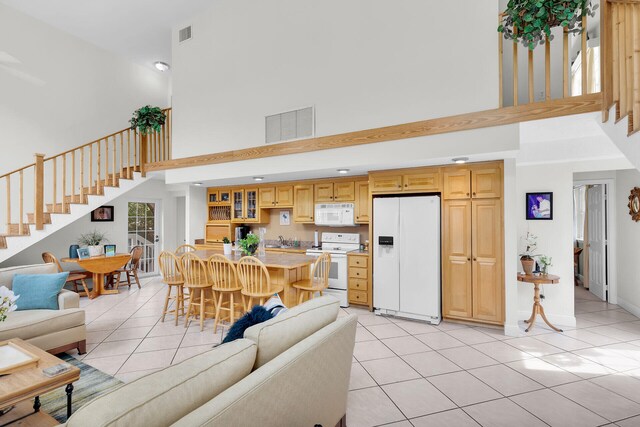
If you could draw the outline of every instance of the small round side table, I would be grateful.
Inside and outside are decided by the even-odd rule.
[[[559,282],[560,278],[559,276],[551,275],[538,275],[538,276],[522,274],[518,274],[516,279],[520,282],[532,283],[534,286],[534,303],[531,317],[527,320],[524,321],[529,324],[529,325],[525,332],[529,332],[534,326],[537,314],[539,314],[547,325],[557,332],[563,332],[562,330],[552,325],[545,316],[544,310],[541,304],[539,284],[555,284]]]

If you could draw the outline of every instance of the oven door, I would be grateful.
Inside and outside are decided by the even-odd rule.
[[[331,264],[329,272],[329,289],[347,290],[348,282],[347,273],[348,275],[347,266],[347,258],[346,254],[331,254]],[[321,254],[315,253],[306,253],[310,256],[318,257]]]

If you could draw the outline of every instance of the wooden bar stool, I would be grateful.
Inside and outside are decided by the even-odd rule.
[[[204,330],[204,322],[205,314],[215,314],[212,312],[206,312],[206,306],[207,302],[213,303],[215,308],[215,299],[207,299],[206,296],[207,291],[212,291],[212,287],[209,279],[205,262],[191,252],[186,252],[180,259],[184,281],[184,286],[189,289],[189,303],[185,320],[185,328],[188,326],[191,315],[199,315],[201,331]]]
[[[87,297],[93,298],[92,294],[90,293],[87,285],[85,281],[86,280],[93,277],[92,273],[85,271],[70,271],[66,283],[72,284],[75,292],[80,293],[78,289],[78,282],[80,282],[82,286]],[[52,253],[48,252],[42,253],[42,258],[45,263],[51,263],[56,264],[57,268],[60,273],[64,272],[59,261]]]
[[[180,246],[175,250],[175,254],[180,257],[182,255],[186,253],[195,251],[197,250],[194,246],[187,244],[185,244]]]
[[[216,305],[214,328],[214,333],[216,333],[218,323],[220,320],[221,311],[227,311],[230,324],[233,324],[236,318],[236,312],[238,307],[241,316],[245,305],[244,298],[240,292],[242,290],[242,286],[238,284],[236,267],[227,258],[219,254],[215,254],[210,257],[207,262],[209,272],[212,282],[212,289],[219,296]],[[234,299],[238,293],[240,298]],[[223,301],[226,296],[229,301]]]
[[[247,311],[251,309],[253,298],[259,299],[260,306],[264,304],[264,301],[276,293],[281,293],[284,289],[284,285],[273,285],[268,271],[264,263],[255,257],[249,256],[245,256],[238,261],[237,268],[238,277],[242,285],[242,294],[249,298],[245,307]]]
[[[185,315],[184,303],[185,299],[184,292],[184,280],[182,272],[182,268],[178,257],[169,251],[164,251],[159,254],[158,260],[163,282],[168,285],[168,291],[165,300],[161,321],[164,322],[166,314],[175,314],[175,324],[177,327],[179,314]],[[175,300],[175,307],[173,311],[168,311],[168,307],[171,300]],[[171,295],[173,287],[177,289],[175,297]]]
[[[329,272],[331,265],[331,255],[328,253],[324,253],[316,259],[309,278],[294,282],[292,286],[297,289],[299,295],[298,304],[303,302],[305,293],[309,293],[309,299],[313,299],[316,292],[319,292],[320,296],[322,296],[322,292],[329,287]]]

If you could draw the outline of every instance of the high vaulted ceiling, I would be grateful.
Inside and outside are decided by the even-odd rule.
[[[155,61],[171,62],[171,29],[175,26],[186,22],[198,13],[207,9],[214,0],[38,0],[0,0],[0,2],[100,47],[124,56],[138,63],[151,67]]]

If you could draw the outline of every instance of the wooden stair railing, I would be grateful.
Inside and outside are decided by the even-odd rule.
[[[602,12],[603,24],[604,45],[606,49],[603,78],[604,89],[603,118],[606,122],[610,107],[615,106],[615,118],[616,122],[628,116],[628,134],[630,135],[640,130],[640,0],[606,0],[606,6]]]
[[[0,248],[6,247],[6,237],[30,235],[29,224],[34,224],[36,230],[42,230],[45,223],[51,223],[51,213],[69,213],[70,204],[87,204],[89,195],[104,195],[104,187],[119,187],[119,179],[133,179],[133,172],[139,172],[145,177],[145,164],[171,160],[171,108],[163,110],[168,118],[160,131],[144,136],[128,128],[83,145],[50,157],[40,154],[35,154],[35,162],[0,176],[0,181],[5,180],[4,186],[6,207],[0,215],[4,214],[6,227],[5,233],[0,235]]]

